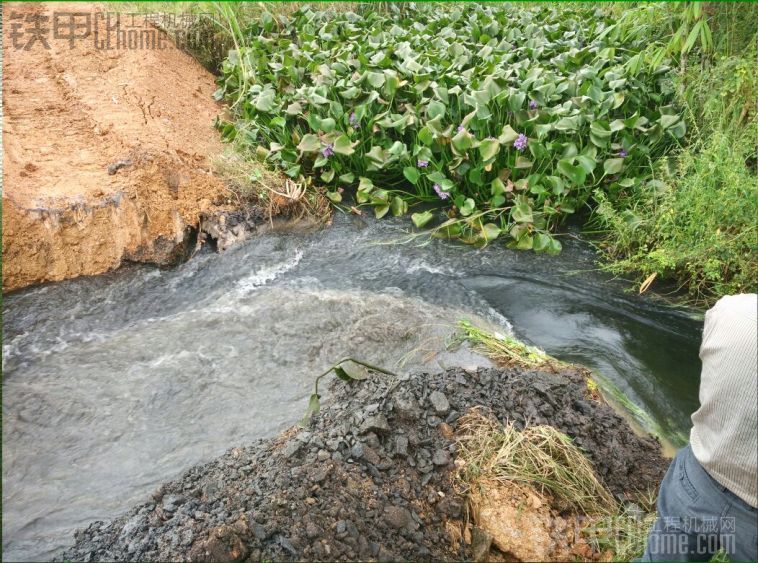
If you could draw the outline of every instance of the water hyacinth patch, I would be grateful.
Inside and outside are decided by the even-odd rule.
[[[324,184],[332,193],[341,188],[355,191],[358,205],[372,207],[377,216],[406,214],[417,202],[436,201],[448,206],[450,219],[435,227],[435,234],[478,244],[501,239],[516,248],[556,253],[561,247],[552,234],[566,216],[589,203],[598,188],[612,194],[650,177],[649,161],[665,153],[685,131],[684,123],[671,103],[673,92],[665,65],[656,70],[629,62],[647,47],[645,38],[634,33],[622,34],[611,19],[592,6],[534,7],[420,4],[404,12],[381,13],[368,7],[362,13],[323,11],[304,6],[292,14],[266,17],[244,29],[237,41],[242,46],[224,62],[218,97],[230,100],[235,120],[218,124],[224,137],[266,153],[268,162],[307,184]],[[429,224],[426,211],[413,221]]]

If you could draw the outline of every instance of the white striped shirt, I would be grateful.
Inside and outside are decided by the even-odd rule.
[[[758,400],[758,299],[755,293],[722,297],[706,314],[700,354],[702,368],[699,395],[700,407],[692,416],[693,426],[690,437],[692,450],[696,458],[713,478],[753,507],[758,506],[758,422],[757,418]]]

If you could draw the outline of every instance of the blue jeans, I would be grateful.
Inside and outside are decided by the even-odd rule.
[[[758,511],[724,487],[709,475],[696,459],[689,445],[678,452],[671,464],[661,485],[657,503],[657,519],[650,533],[642,561],[707,561],[722,547],[727,553],[731,561],[758,561]]]

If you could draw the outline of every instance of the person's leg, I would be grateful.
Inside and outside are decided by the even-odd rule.
[[[726,513],[720,520],[720,526],[719,533],[720,545],[727,553],[731,562],[746,561],[758,561],[758,510],[751,507],[741,499],[724,488],[725,495],[730,499],[730,506]]]
[[[666,474],[660,488],[657,504],[657,519],[650,533],[642,561],[708,561],[719,548],[718,528],[720,519],[730,506],[725,495],[717,487],[712,479],[699,464],[688,446],[678,452]]]

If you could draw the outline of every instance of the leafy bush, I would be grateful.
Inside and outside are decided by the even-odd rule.
[[[633,206],[626,208],[606,202],[603,194],[596,194],[601,202],[597,209],[597,217],[609,234],[604,248],[614,260],[605,266],[608,270],[619,273],[628,271],[639,272],[642,278],[653,274],[677,280],[695,302],[707,304],[721,295],[755,291],[758,277],[758,236],[755,220],[758,215],[758,177],[747,167],[745,159],[751,149],[743,143],[735,145],[733,136],[717,129],[711,131],[707,140],[681,153],[673,173],[667,173],[645,192],[633,194]]]
[[[331,200],[339,203],[343,187],[355,188],[357,203],[373,207],[377,216],[405,214],[411,204],[437,200],[450,206],[447,220],[436,228],[436,233],[480,245],[506,234],[509,246],[555,253],[561,245],[550,233],[565,217],[586,204],[594,192],[614,194],[648,185],[650,162],[666,152],[671,143],[685,134],[685,124],[671,103],[674,92],[665,65],[653,72],[640,55],[650,38],[620,31],[602,11],[589,7],[533,8],[498,6],[445,6],[437,4],[393,14],[317,12],[305,6],[289,16],[265,14],[245,29],[230,21],[236,47],[224,64],[218,97],[230,100],[236,120],[219,124],[224,136],[246,145],[291,177],[328,186]],[[434,213],[425,210],[411,216],[418,228],[431,223]]]
[[[603,248],[610,259],[604,267],[615,273],[636,272],[642,280],[653,275],[676,280],[696,304],[707,305],[722,295],[756,291],[758,287],[758,234],[754,220],[758,215],[758,172],[756,158],[758,127],[755,102],[758,91],[758,55],[756,27],[743,25],[745,20],[758,22],[758,10],[741,11],[735,26],[731,23],[735,8],[727,5],[709,5],[716,52],[693,58],[678,79],[678,104],[684,108],[689,131],[685,147],[656,166],[656,178],[638,189],[619,194],[597,193],[596,223],[605,234]],[[742,50],[734,55],[736,45]]]

